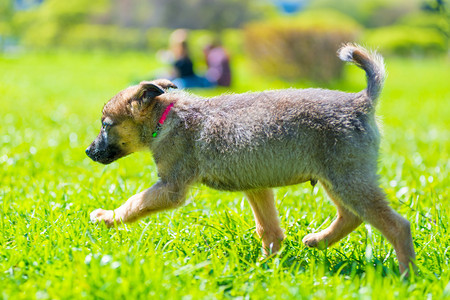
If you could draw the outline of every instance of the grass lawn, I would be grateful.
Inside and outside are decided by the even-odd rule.
[[[133,194],[152,185],[158,177],[150,153],[137,153],[105,167],[86,158],[84,150],[99,132],[101,107],[109,98],[132,82],[145,79],[152,69],[160,67],[149,55],[128,53],[111,55],[56,53],[0,58],[0,299],[58,299],[77,298],[140,299],[203,299],[236,297],[258,299],[282,298],[331,299],[365,298],[370,299],[450,299],[450,173],[450,63],[444,58],[413,60],[388,58],[386,62],[389,74],[378,108],[384,128],[380,165],[381,182],[393,207],[411,221],[420,274],[407,281],[400,279],[394,251],[383,237],[369,226],[361,226],[338,244],[324,252],[306,248],[301,242],[302,236],[330,225],[336,211],[319,186],[312,189],[309,183],[275,190],[282,225],[287,236],[281,255],[268,261],[259,262],[261,244],[255,233],[251,210],[242,193],[225,193],[199,186],[192,189],[184,207],[150,216],[136,223],[112,230],[89,222],[89,213],[96,208],[115,208]],[[287,83],[252,73],[245,61],[236,60],[234,92],[295,86],[306,87],[307,83]],[[357,91],[365,87],[365,74],[354,66],[347,66],[344,80],[328,84],[329,88]],[[226,90],[196,91],[214,96]]]

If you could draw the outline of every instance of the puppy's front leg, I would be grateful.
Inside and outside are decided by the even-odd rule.
[[[163,182],[161,179],[150,188],[129,198],[122,206],[114,210],[95,209],[90,215],[91,221],[95,222],[100,221],[104,221],[107,226],[113,226],[115,222],[117,224],[122,222],[127,223],[132,222],[146,215],[159,211],[178,207],[183,204],[187,190],[186,185],[181,185],[177,183]]]
[[[256,224],[256,231],[260,238],[262,239],[263,255],[267,257],[279,251],[281,243],[284,238],[283,230],[281,229],[273,193],[272,189],[264,189],[260,190],[245,191],[245,193],[252,208]]]

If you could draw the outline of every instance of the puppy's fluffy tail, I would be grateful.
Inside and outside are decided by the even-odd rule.
[[[371,52],[358,45],[354,44],[346,44],[338,50],[338,55],[341,60],[345,61],[352,62],[362,69],[366,72],[367,82],[367,92],[368,96],[372,101],[374,106],[375,105],[383,86],[384,81],[385,77],[385,70],[384,61],[382,56],[375,52]]]

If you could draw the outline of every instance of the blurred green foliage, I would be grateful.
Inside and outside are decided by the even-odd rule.
[[[413,55],[424,55],[448,52],[449,30],[449,16],[444,4],[434,0],[373,0],[369,1],[349,0],[317,0],[309,2],[304,13],[296,16],[281,15],[270,2],[223,0],[191,0],[183,2],[150,0],[144,3],[137,0],[103,0],[92,2],[88,0],[77,0],[66,2],[55,0],[46,0],[41,4],[24,11],[16,11],[12,1],[1,1],[0,6],[0,47],[8,36],[20,37],[20,44],[31,49],[49,49],[62,48],[70,50],[89,50],[98,49],[110,51],[138,50],[155,52],[168,47],[168,38],[174,28],[181,26],[193,29],[190,44],[195,60],[203,61],[202,48],[210,41],[219,38],[230,52],[242,54],[246,50],[262,71],[286,78],[299,78],[307,76],[317,80],[328,80],[340,75],[341,65],[334,62],[334,58],[312,69],[308,65],[314,61],[314,57],[306,57],[312,47],[319,57],[326,57],[329,48],[336,49],[340,43],[355,40],[364,27],[368,29],[362,41],[370,46],[379,48],[384,54]],[[237,27],[258,17],[262,19],[245,27],[245,35]],[[322,53],[317,52],[320,43],[316,40],[329,41],[320,47],[328,49]],[[344,14],[334,13],[325,8],[331,8]],[[277,69],[284,69],[278,75]]]
[[[22,42],[27,46],[40,49],[46,49],[58,47],[62,47],[72,49],[86,49],[86,50],[98,48],[105,49],[123,50],[132,48],[136,49],[145,45],[145,40],[138,29],[134,28],[121,27],[113,24],[103,24],[99,22],[107,11],[111,10],[111,1],[106,0],[96,1],[94,4],[87,0],[80,0],[68,2],[64,2],[55,0],[48,0],[35,9],[19,12],[14,15],[13,22],[22,38]]]
[[[148,49],[153,50],[163,49],[167,49],[169,46],[169,37],[172,32],[172,30],[167,28],[161,27],[155,27],[147,30],[145,34],[145,37]]]
[[[237,28],[251,19],[261,14],[258,0],[164,0],[147,0],[154,6],[157,11],[152,17],[154,19],[147,22],[152,26],[160,26],[174,29],[175,28],[206,29],[218,32],[226,28]],[[127,0],[130,1],[141,1],[139,0]]]
[[[121,27],[114,25],[82,24],[78,24],[78,25],[71,27],[59,41],[62,46],[74,49],[111,49],[118,50],[137,49],[141,49],[145,47],[145,39],[140,30],[132,28]]]
[[[444,13],[428,12],[418,12],[416,13],[407,15],[402,18],[398,21],[398,24],[416,27],[433,29],[437,31],[442,35],[448,39],[450,35],[450,21],[449,16]]]
[[[86,0],[79,0],[67,2],[55,0],[46,0],[40,5],[28,10],[14,12],[12,6],[0,5],[0,17],[8,16],[7,22],[0,22],[0,34],[11,34],[13,27],[15,35],[20,36],[21,40],[26,47],[37,49],[47,49],[58,48],[91,50],[92,49],[123,50],[153,50],[160,49],[167,45],[168,36],[173,29],[178,27],[199,28],[206,28],[213,32],[219,32],[238,26],[260,10],[250,5],[253,1],[220,0],[214,1],[192,0],[183,2],[177,1],[167,1],[163,2],[154,0],[144,3],[137,0],[122,1],[104,0],[93,2]]]
[[[366,44],[372,47],[378,47],[381,52],[385,54],[406,55],[424,55],[441,53],[445,53],[447,49],[446,42],[442,35],[432,29],[397,25],[380,28],[367,32],[364,40]]]
[[[336,59],[335,52],[343,43],[355,40],[361,29],[360,25],[352,19],[338,12],[320,10],[322,11],[309,11],[287,18],[277,18],[267,21],[251,23],[245,29],[245,37],[246,47],[251,58],[257,68],[265,74],[277,76],[284,79],[293,80],[301,78],[309,78],[320,81],[328,81],[340,76],[343,63]]]
[[[425,55],[445,53],[448,51],[449,25],[449,20],[442,14],[427,12],[422,12],[403,17],[394,25],[382,27],[370,30],[367,30],[363,39],[364,43],[370,46],[379,48],[381,52],[385,54],[404,55]]]
[[[396,22],[396,20],[402,17],[418,10],[422,0],[372,0],[368,1],[354,0],[342,0],[338,1],[332,0],[315,0],[310,2],[310,9],[319,9],[330,8],[352,17],[365,27],[375,27],[391,25]]]
[[[12,26],[13,9],[13,5],[12,1],[0,1],[0,36],[3,35],[9,35],[13,33]]]

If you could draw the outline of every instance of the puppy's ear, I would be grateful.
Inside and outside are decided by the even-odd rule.
[[[146,104],[150,102],[156,97],[164,93],[165,93],[164,89],[159,85],[152,81],[144,81],[139,84],[138,99],[138,100],[142,101],[142,103]]]
[[[169,80],[165,79],[158,79],[153,81],[151,81],[155,84],[161,87],[165,90],[169,89],[167,88],[172,88],[176,89],[178,88],[174,83]]]
[[[128,102],[129,109],[132,114],[136,116],[140,115],[145,114],[146,110],[154,100],[157,97],[165,93],[165,90],[159,85],[152,81],[144,81],[139,84],[137,91],[135,94]]]
[[[177,88],[177,86],[169,80],[165,79],[156,79],[158,80],[150,81],[143,81],[139,84],[140,88],[139,88],[141,99],[145,102],[154,98],[164,93],[170,88]]]

